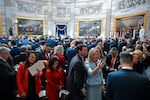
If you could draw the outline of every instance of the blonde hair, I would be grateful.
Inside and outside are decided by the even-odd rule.
[[[64,47],[62,45],[58,45],[54,47],[54,53],[59,53],[63,55],[64,55]]]
[[[86,60],[91,61],[92,61],[92,57],[93,53],[97,52],[99,57],[100,57],[100,53],[98,49],[96,48],[91,48],[88,54],[88,59]]]
[[[134,50],[133,52],[133,56],[135,54],[139,54],[137,55],[144,53],[140,50]]]
[[[143,54],[144,53],[140,50],[136,50],[132,52],[134,53],[131,55],[138,55],[140,60],[141,57],[142,59]]]

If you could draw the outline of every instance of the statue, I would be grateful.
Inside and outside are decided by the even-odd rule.
[[[141,42],[145,41],[144,40],[144,35],[145,31],[142,25],[141,28],[139,32],[139,37]]]
[[[9,35],[12,36],[13,36],[13,30],[11,26],[9,29]]]

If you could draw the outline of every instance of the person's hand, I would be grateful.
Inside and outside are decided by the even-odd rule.
[[[119,64],[118,69],[121,69],[122,65],[120,65]]]
[[[44,60],[43,63],[45,66],[46,68],[48,65],[48,61],[46,60]]]
[[[103,68],[106,63],[104,60],[100,60],[100,63],[98,65],[99,68]]]
[[[87,92],[85,88],[84,88],[82,89],[81,90],[83,95],[86,96],[87,94]]]
[[[106,91],[105,90],[105,87],[103,83],[102,85],[101,89],[102,87],[102,92]]]
[[[22,98],[26,98],[27,96],[28,95],[24,92],[22,92],[20,96]]]
[[[40,70],[38,68],[37,71],[36,76],[40,77]]]
[[[62,88],[62,86],[59,86],[59,90],[63,89]]]
[[[113,68],[109,68],[109,71],[115,71],[115,69]]]

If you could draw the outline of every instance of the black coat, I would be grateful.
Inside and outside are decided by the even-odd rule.
[[[20,55],[16,55],[14,58],[14,65],[21,63],[19,62],[24,62],[26,59],[26,54],[18,54]]]
[[[107,100],[150,100],[150,84],[148,80],[149,79],[144,78],[144,77],[133,70],[127,69],[122,69],[116,72],[109,73],[108,76],[106,84],[106,88]]]
[[[9,64],[8,64],[4,61],[1,59],[0,60],[0,100],[16,100],[14,99],[15,93],[14,92],[16,89],[16,72],[11,68]]]

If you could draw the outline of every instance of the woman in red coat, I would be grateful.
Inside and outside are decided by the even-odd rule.
[[[54,54],[51,56],[57,56],[59,58],[60,62],[60,67],[63,69],[65,69],[65,63],[66,61],[64,55],[64,47],[62,45],[58,45],[54,47]]]
[[[55,56],[53,56],[49,61],[49,65],[47,70],[46,71],[46,78],[47,82],[46,87],[46,91],[48,96],[48,100],[58,100],[59,98],[59,91],[62,87],[64,85],[63,82],[61,71],[61,69],[59,67],[59,58]]]
[[[28,68],[29,67],[34,64],[37,60],[37,56],[36,52],[32,51],[30,51],[27,55],[26,61],[20,64],[17,75],[17,81],[18,91],[20,98],[23,98],[23,100],[39,100],[39,96],[38,95],[41,89],[41,81],[40,77],[42,73],[42,72],[39,71],[36,75],[32,76],[29,71]]]
[[[64,55],[64,47],[62,45],[58,45],[54,47],[54,54],[51,56],[57,56],[59,58],[60,66],[60,67],[62,70],[61,69],[62,74],[63,84],[66,85],[66,79],[67,81],[65,70],[64,72],[65,67],[65,63],[66,61]]]

